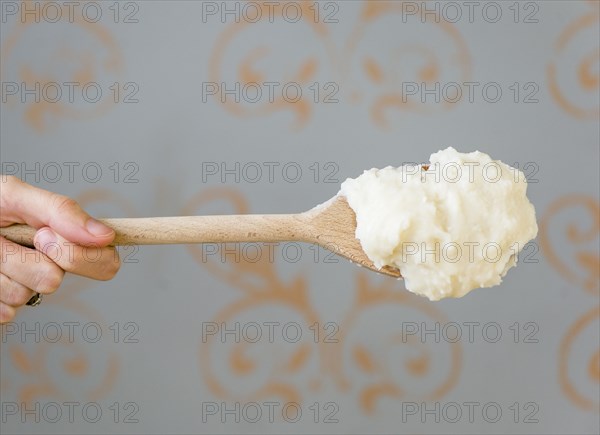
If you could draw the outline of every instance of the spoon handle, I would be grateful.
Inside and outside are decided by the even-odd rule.
[[[246,242],[260,242],[305,241],[303,229],[307,222],[298,214],[273,214],[271,215],[222,215],[140,218],[99,219],[106,225],[115,230],[116,236],[112,246],[125,245],[144,245],[167,244]],[[7,239],[24,246],[33,246],[33,240],[36,229],[26,225],[15,224],[0,229],[0,235]]]

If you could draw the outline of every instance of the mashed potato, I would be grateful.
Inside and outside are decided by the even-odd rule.
[[[343,183],[339,194],[344,196],[355,213],[357,222],[356,234],[365,253],[378,268],[388,265],[398,268],[405,280],[406,289],[436,301],[448,297],[461,297],[475,288],[497,286],[510,268],[516,264],[516,256],[525,244],[536,237],[538,229],[533,206],[526,196],[527,182],[523,173],[478,151],[461,154],[451,147],[431,155],[429,168],[425,171],[419,165],[367,170],[356,179],[348,179]]]

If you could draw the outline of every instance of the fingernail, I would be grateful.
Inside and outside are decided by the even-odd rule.
[[[89,233],[97,237],[103,237],[111,235],[115,232],[110,228],[98,221],[92,218],[89,218],[86,223],[86,228]]]
[[[51,229],[46,228],[37,232],[34,238],[34,244],[37,249],[53,260],[55,260],[59,254],[58,248],[58,244],[56,236]]]

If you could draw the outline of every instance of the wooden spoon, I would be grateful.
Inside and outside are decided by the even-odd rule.
[[[276,242],[293,241],[314,243],[371,270],[398,278],[401,277],[399,270],[388,265],[378,270],[363,251],[359,240],[355,238],[356,222],[355,213],[348,204],[345,197],[338,195],[306,212],[295,214],[249,215],[225,215],[137,218],[101,219],[103,223],[115,230],[116,236],[113,245],[138,245],[249,242]],[[18,244],[32,247],[36,229],[26,225],[15,224],[0,229],[0,235]]]

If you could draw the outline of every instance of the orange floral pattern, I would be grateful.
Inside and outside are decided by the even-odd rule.
[[[434,344],[445,348],[450,366],[445,359],[442,365],[431,357],[435,349],[416,341],[399,341],[400,331],[392,325],[381,326],[382,335],[374,341],[381,347],[372,350],[373,337],[356,337],[354,334],[363,321],[376,320],[378,316],[377,310],[393,308],[399,312],[398,318],[444,321],[445,317],[437,308],[418,297],[396,288],[388,281],[379,286],[372,286],[364,273],[359,273],[356,282],[355,304],[334,335],[336,342],[320,339],[315,343],[312,336],[294,343],[250,343],[246,340],[221,340],[218,334],[209,335],[199,347],[200,368],[204,381],[211,392],[220,398],[229,400],[254,401],[272,398],[299,403],[322,384],[325,378],[332,379],[341,391],[354,391],[357,404],[364,413],[375,413],[379,398],[390,397],[398,400],[408,397],[423,400],[439,399],[452,389],[459,377],[462,351],[459,343]],[[309,331],[312,325],[323,325],[320,318],[310,299],[306,279],[300,275],[285,283],[279,276],[276,263],[265,256],[254,263],[239,255],[239,261],[225,262],[202,257],[201,247],[190,245],[188,249],[197,262],[230,285],[240,290],[243,294],[219,311],[213,319],[214,325],[225,325],[230,328],[235,324],[275,318],[281,321],[292,321],[302,325],[302,331]],[[191,199],[182,213],[188,215],[201,214],[209,205],[212,211],[217,203],[228,207],[222,213],[248,213],[248,207],[243,197],[232,189],[213,189],[204,191]]]

